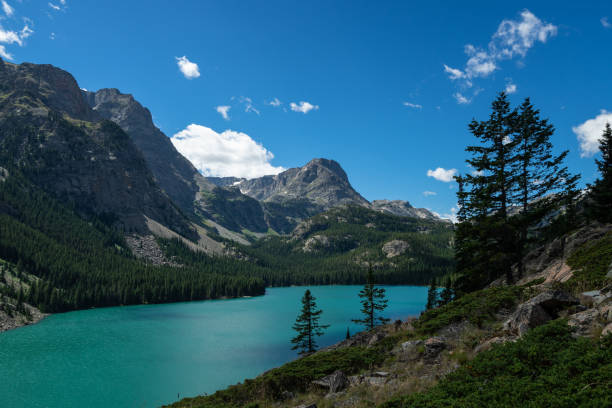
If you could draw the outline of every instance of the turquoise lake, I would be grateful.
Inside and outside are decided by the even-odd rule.
[[[39,323],[0,334],[0,408],[25,407],[71,408],[76,407],[155,407],[175,401],[179,398],[209,393],[254,376],[295,358],[296,354],[291,350],[290,339],[295,335],[291,328],[300,309],[300,301],[306,287],[268,288],[265,296],[251,298],[95,309],[53,315]],[[359,317],[359,286],[312,286],[311,290],[323,312],[320,323],[332,325],[318,341],[320,346],[327,346],[344,338],[348,326],[354,334],[360,327],[350,323],[350,319]],[[395,319],[418,315],[425,307],[427,287],[389,286],[385,289],[390,303],[384,316]]]

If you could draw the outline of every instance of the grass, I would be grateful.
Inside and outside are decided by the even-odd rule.
[[[519,341],[495,346],[490,350],[480,354],[473,360],[464,363],[458,370],[444,378],[439,384],[424,392],[395,398],[381,405],[382,408],[416,407],[420,408],[449,407],[607,407],[612,406],[612,335],[597,341],[586,338],[574,338],[565,320],[557,320],[532,330]]]
[[[612,280],[605,277],[612,262],[612,231],[600,239],[593,242],[587,242],[575,250],[567,260],[568,265],[573,269],[573,276],[565,284],[566,288],[575,293],[600,288]]]
[[[514,306],[518,301],[524,289],[517,286],[505,286],[485,289],[467,294],[453,301],[446,305],[426,311],[414,324],[415,328],[419,334],[432,334],[441,329],[453,323],[458,323],[465,320],[478,327],[482,327],[486,323],[496,321],[495,315],[502,309],[508,309]]]

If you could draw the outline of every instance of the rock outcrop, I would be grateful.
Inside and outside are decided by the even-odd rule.
[[[543,324],[557,317],[559,311],[570,306],[579,304],[579,300],[564,292],[555,290],[550,290],[539,294],[518,306],[516,310],[504,324],[504,329],[511,333],[515,333],[521,336],[530,329]]]
[[[424,208],[414,208],[408,201],[398,200],[374,200],[371,204],[372,208],[378,211],[398,216],[411,217],[432,220],[439,220],[441,219],[430,211]]]
[[[401,240],[393,240],[386,243],[382,245],[382,251],[386,256],[388,258],[392,258],[403,254],[410,249],[410,245],[408,242]]]

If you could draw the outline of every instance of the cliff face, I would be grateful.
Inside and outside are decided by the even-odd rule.
[[[400,216],[410,217],[433,220],[439,220],[439,218],[430,211],[424,208],[414,208],[408,201],[396,200],[374,200],[371,204],[373,209],[389,214]]]
[[[169,138],[154,125],[150,111],[134,99],[132,95],[120,93],[117,89],[102,89],[95,92],[83,91],[83,96],[90,106],[98,115],[119,125],[130,137],[135,145],[141,152],[157,183],[180,208],[188,214],[193,212],[196,195],[202,188],[211,189],[213,188],[188,160],[176,151]]]
[[[147,232],[146,217],[153,219],[186,236],[195,235],[186,219],[157,185],[141,153],[123,130],[112,122],[105,120],[88,106],[82,95],[77,83],[69,73],[49,65],[15,64],[0,62],[0,161],[7,167],[17,167],[33,182],[65,202],[71,203],[82,214],[94,214],[126,232]]]

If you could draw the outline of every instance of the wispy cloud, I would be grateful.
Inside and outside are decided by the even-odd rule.
[[[2,8],[5,14],[9,17],[11,17],[14,13],[14,9],[4,0],[2,0]]]
[[[298,103],[291,102],[290,105],[291,110],[295,112],[300,112],[306,114],[311,111],[314,110],[318,110],[319,106],[318,105],[314,105],[308,102],[304,101],[301,101]]]
[[[422,109],[422,105],[418,104],[411,103],[409,102],[403,102],[403,105],[411,108],[418,109]]]
[[[421,194],[423,194],[423,196],[427,197],[432,196],[436,196],[437,194],[436,192],[430,191],[425,191]]]
[[[229,115],[228,113],[231,108],[231,106],[223,105],[225,106],[218,106],[215,108],[218,113],[226,120],[229,120]]]
[[[510,81],[506,84],[505,91],[507,94],[511,94],[516,93],[517,89],[517,86],[513,83]]]
[[[487,77],[492,73],[500,68],[499,64],[504,60],[509,60],[516,57],[523,58],[527,53],[537,42],[546,43],[549,38],[557,34],[558,28],[553,24],[545,23],[528,10],[526,9],[519,14],[519,18],[514,20],[508,19],[502,21],[493,35],[486,49],[469,44],[464,47],[464,51],[468,58],[463,69],[456,68],[443,64],[444,71],[452,81],[458,81],[462,88],[468,88],[472,87],[474,79]],[[464,99],[455,97],[459,103],[466,103]]]
[[[200,77],[199,66],[195,63],[190,61],[185,55],[181,57],[176,57],[178,67],[184,76],[188,79],[192,79]]]
[[[450,182],[454,180],[454,176],[457,174],[457,170],[453,168],[454,169],[446,169],[439,167],[434,170],[427,170],[427,176],[443,182]]]
[[[612,124],[612,113],[605,110],[601,110],[599,115],[594,118],[586,120],[585,122],[572,128],[573,132],[575,133],[580,144],[581,153],[581,157],[590,157],[597,153],[599,149],[599,141],[602,136],[606,123]]]
[[[603,27],[607,29],[612,28],[612,23],[609,22],[608,17],[603,17],[600,19],[600,23],[601,23]]]
[[[243,96],[239,97],[239,102],[242,103],[244,107],[244,111],[248,113],[251,112],[255,113],[260,116],[260,111],[255,107],[251,98]]]
[[[469,99],[461,93],[460,92],[456,92],[453,96],[456,100],[458,104],[467,104],[471,103],[471,99]]]
[[[171,140],[178,151],[191,161],[196,168],[205,176],[228,176],[252,178],[273,174],[278,174],[286,169],[282,167],[274,166],[270,163],[275,156],[261,144],[256,142],[247,134],[230,130],[219,133],[207,127],[195,124],[191,124],[183,130],[172,136]]]
[[[272,101],[268,102],[268,105],[275,107],[279,107],[283,104],[282,103],[279,99],[275,97]]]

